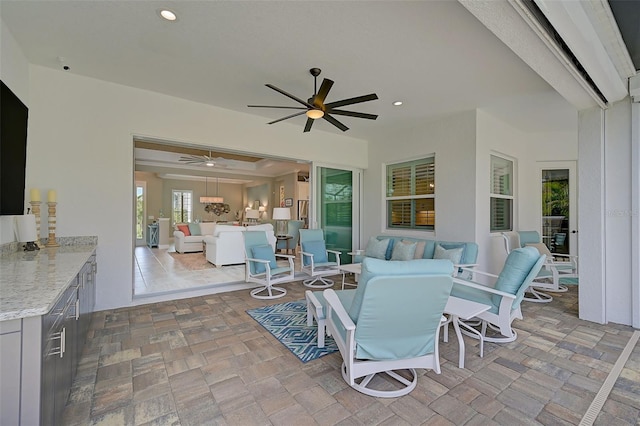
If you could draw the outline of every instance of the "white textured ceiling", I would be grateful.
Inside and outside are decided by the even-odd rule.
[[[263,116],[266,122],[287,115],[287,110],[247,109],[246,104],[294,105],[293,101],[265,87],[264,83],[271,83],[301,98],[312,96],[313,80],[307,71],[312,67],[322,68],[322,75],[335,81],[327,102],[376,92],[381,99],[347,108],[380,115],[377,121],[339,117],[349,128],[349,136],[367,139],[383,126],[458,111],[483,108],[524,131],[575,130],[575,110],[523,62],[456,1],[189,1],[4,1],[0,3],[0,15],[31,63],[61,69],[60,56],[70,68],[69,72],[163,93],[225,108]],[[161,21],[156,12],[161,7],[169,7],[179,15],[178,22]],[[322,120],[311,131],[341,132]],[[302,132],[306,117],[301,116],[288,121],[297,125],[291,131]],[[392,107],[394,100],[403,100],[403,107]]]

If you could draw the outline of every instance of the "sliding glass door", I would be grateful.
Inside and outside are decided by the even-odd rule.
[[[312,177],[312,193],[311,198],[315,203],[315,207],[312,211],[313,215],[310,222],[312,228],[320,228],[324,230],[327,248],[341,251],[341,263],[351,263],[351,257],[348,253],[360,244],[360,217],[361,171],[356,169],[350,170],[314,165]]]

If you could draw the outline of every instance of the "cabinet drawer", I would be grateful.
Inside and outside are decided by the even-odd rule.
[[[3,334],[16,332],[20,332],[22,327],[21,326],[21,320],[19,319],[13,319],[15,320],[1,321],[0,322],[0,334]]]

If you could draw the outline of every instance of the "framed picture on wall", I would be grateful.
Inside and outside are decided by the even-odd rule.
[[[293,203],[293,199],[291,198],[286,198],[284,201],[285,207],[292,207]]]

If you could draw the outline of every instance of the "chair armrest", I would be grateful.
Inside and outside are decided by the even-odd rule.
[[[328,305],[338,318],[344,327],[347,331],[351,331],[355,330],[355,325],[347,313],[340,301],[337,295],[333,289],[328,289],[323,291],[323,295]],[[332,318],[330,314],[331,312],[329,309],[325,314],[326,319]]]
[[[275,258],[276,257],[284,258],[295,259],[295,257],[294,255],[280,254],[275,254]]]
[[[185,236],[185,235],[182,231],[174,231],[173,235],[175,236],[173,237],[181,238],[182,240]]]
[[[498,290],[491,287],[485,286],[481,284],[470,281],[460,279],[454,277],[453,280],[454,283],[462,285],[484,291],[514,300],[516,299],[516,295]]]
[[[455,268],[466,270],[473,271],[475,272],[474,268],[480,264],[474,263],[476,264],[454,264],[454,268]]]
[[[260,263],[267,264],[267,265],[271,262],[268,260],[260,259],[250,258],[246,258],[247,261],[255,262]]]
[[[461,269],[467,270],[474,273],[475,274],[477,274],[485,276],[494,278],[498,278],[498,275],[482,271],[469,268],[463,268]]]
[[[327,253],[331,253],[335,255],[337,264],[340,264],[340,255],[343,254],[339,251],[327,249]]]

